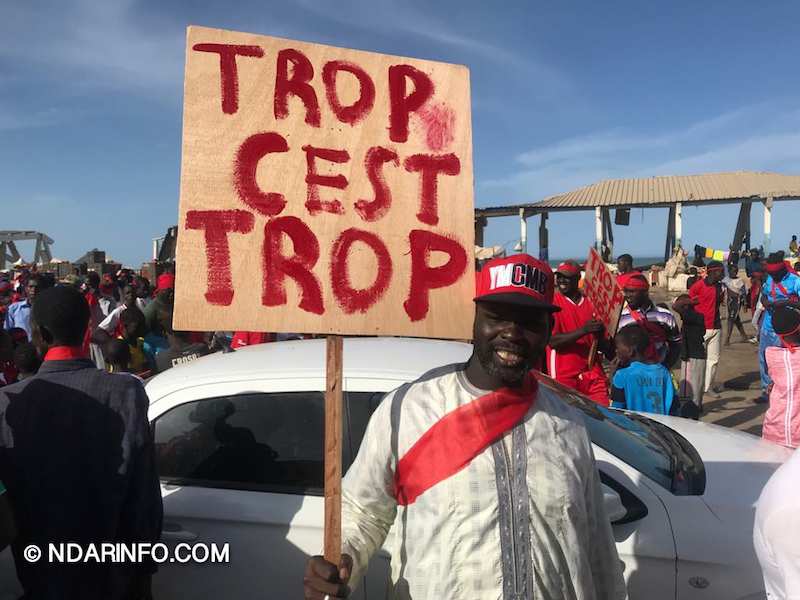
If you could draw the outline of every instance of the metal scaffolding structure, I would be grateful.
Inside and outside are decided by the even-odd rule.
[[[15,243],[19,241],[35,240],[36,244],[33,260],[28,262],[37,263],[48,263],[52,261],[52,255],[50,249],[50,245],[54,243],[54,240],[48,236],[40,232],[30,231],[0,231],[0,270],[7,268],[7,263],[14,264],[22,259]]]

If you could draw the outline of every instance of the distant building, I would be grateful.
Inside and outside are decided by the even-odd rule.
[[[100,263],[105,263],[107,259],[105,251],[98,250],[97,248],[94,248],[75,261],[76,264],[84,263],[88,265]]]

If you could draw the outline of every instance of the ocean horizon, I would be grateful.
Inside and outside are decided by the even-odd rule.
[[[663,256],[638,256],[632,253],[633,259],[633,265],[635,269],[642,267],[647,267],[653,264],[657,264],[664,263]],[[584,258],[570,257],[549,258],[548,263],[552,269],[556,267],[562,262],[570,258],[582,264],[588,260],[588,250],[587,254]],[[690,265],[694,259],[693,253],[686,257]],[[740,259],[739,264],[739,268],[744,268],[745,259]],[[703,259],[707,264],[712,259]],[[614,263],[618,255],[614,255]]]

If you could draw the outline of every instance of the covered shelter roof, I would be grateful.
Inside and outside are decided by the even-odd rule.
[[[734,172],[679,176],[659,176],[644,178],[606,180],[567,192],[554,195],[535,203],[475,209],[476,217],[519,216],[523,211],[525,216],[531,216],[539,213],[580,210],[591,210],[597,208],[669,207],[678,203],[703,205],[765,201],[769,198],[779,200],[800,199],[800,176],[763,172]]]
[[[475,243],[483,246],[485,229],[489,218],[515,216],[521,220],[520,248],[527,253],[527,219],[535,215],[541,215],[539,234],[539,251],[549,245],[546,223],[549,213],[558,212],[595,210],[595,246],[598,252],[611,252],[614,242],[610,212],[619,208],[615,220],[618,225],[628,225],[630,208],[669,208],[667,234],[665,242],[665,260],[675,247],[682,245],[682,208],[689,205],[740,204],[740,211],[732,246],[750,248],[750,214],[753,203],[764,203],[764,250],[769,252],[771,231],[771,212],[774,201],[789,200],[800,200],[800,176],[766,172],[735,172],[677,176],[658,176],[642,178],[607,180],[566,192],[550,196],[538,202],[475,209]]]

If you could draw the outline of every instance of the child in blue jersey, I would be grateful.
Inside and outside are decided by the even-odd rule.
[[[650,344],[648,332],[638,324],[631,324],[621,329],[615,336],[618,368],[613,375],[611,396],[612,407],[633,411],[666,414],[677,414],[680,404],[674,401],[676,394],[673,380],[668,370],[662,365],[648,360],[644,355]]]

